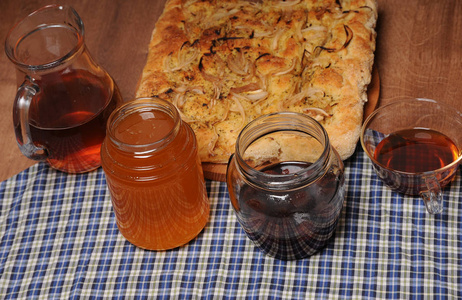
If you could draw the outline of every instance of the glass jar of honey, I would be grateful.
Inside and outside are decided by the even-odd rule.
[[[169,102],[155,98],[140,98],[125,104],[112,113],[108,121],[107,132],[101,149],[102,162],[119,230],[128,241],[141,248],[153,250],[162,250],[175,248],[188,242],[197,236],[207,223],[210,209],[202,170],[197,148],[197,142],[193,131],[186,123],[182,121],[176,108]]]
[[[239,222],[249,238],[265,253],[278,259],[289,260],[305,258],[317,252],[326,246],[335,231],[344,202],[344,166],[337,152],[330,144],[327,133],[319,123],[306,115],[288,112],[281,112],[260,117],[248,124],[239,135],[236,144],[235,153],[229,160],[226,178],[231,202]]]

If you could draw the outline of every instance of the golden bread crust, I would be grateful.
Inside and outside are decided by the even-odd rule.
[[[377,5],[374,0],[285,0],[247,0],[169,0],[152,34],[147,61],[137,88],[137,98],[154,96],[167,99],[175,104],[185,121],[190,124],[197,136],[200,157],[203,162],[226,163],[230,155],[234,152],[235,142],[240,131],[246,124],[260,115],[280,111],[293,111],[308,114],[320,122],[325,128],[333,145],[344,160],[353,154],[358,139],[363,115],[363,107],[367,99],[366,89],[370,81],[374,56],[376,33]],[[271,153],[271,149],[262,149],[262,153]]]

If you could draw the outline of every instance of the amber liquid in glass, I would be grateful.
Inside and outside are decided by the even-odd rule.
[[[163,250],[178,247],[188,242],[198,235],[208,221],[209,207],[201,165],[195,148],[193,153],[184,149],[186,142],[186,135],[180,130],[178,136],[162,149],[150,155],[139,156],[139,160],[145,166],[134,171],[129,169],[113,169],[114,173],[106,170],[104,157],[103,163],[119,230],[125,238],[138,247],[155,250]],[[134,113],[127,116],[118,124],[114,131],[114,137],[121,142],[133,145],[144,145],[164,139],[174,126],[172,118],[162,111],[149,110],[138,113]],[[107,152],[121,165],[130,166],[136,155],[118,155],[117,151],[105,141]]]
[[[451,139],[442,133],[429,129],[417,128],[398,131],[389,135],[379,143],[374,153],[374,158],[381,164],[391,169],[409,173],[418,173],[436,170],[448,165],[456,160],[459,155],[459,149]]]
[[[75,70],[70,72],[54,73],[44,75],[39,82],[40,90],[32,102],[30,108],[30,126],[31,134],[35,144],[51,150],[47,153],[50,165],[59,170],[72,173],[79,173],[94,169],[100,166],[100,148],[105,136],[106,124],[109,115],[122,100],[118,90],[114,84],[114,92],[110,91],[109,86],[103,86],[100,79],[86,71]],[[15,131],[21,130],[16,126]]]

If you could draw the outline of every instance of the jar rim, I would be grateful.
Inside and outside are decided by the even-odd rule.
[[[168,101],[155,97],[145,97],[141,98],[136,98],[115,109],[108,118],[107,125],[106,134],[109,138],[119,149],[140,154],[147,153],[160,150],[169,144],[176,136],[179,130],[181,123],[181,119],[177,109],[173,104]],[[171,117],[174,122],[173,128],[162,138],[154,142],[143,144],[131,144],[122,141],[115,136],[114,131],[118,124],[125,118],[132,114],[141,112],[146,109],[162,111]]]
[[[277,189],[279,188],[284,189],[289,185],[294,187],[303,186],[308,181],[320,176],[322,171],[325,170],[330,160],[330,149],[331,147],[327,132],[321,124],[313,118],[305,114],[294,112],[278,112],[261,116],[252,121],[244,127],[238,136],[235,147],[235,154],[237,163],[240,169],[248,180],[254,183],[261,183]],[[312,137],[321,144],[324,148],[322,152],[316,160],[310,165],[296,172],[285,174],[269,174],[255,168],[248,164],[242,156],[250,145],[255,141],[269,134],[277,132],[290,132],[288,131],[300,132]]]

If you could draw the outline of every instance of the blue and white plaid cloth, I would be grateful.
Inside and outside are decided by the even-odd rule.
[[[462,298],[462,191],[460,169],[454,182],[444,192],[444,213],[433,217],[426,212],[423,201],[416,197],[402,196],[391,191],[379,181],[362,149],[358,147],[356,154],[346,162],[346,177],[347,197],[334,239],[323,251],[307,259],[287,262],[268,257],[255,248],[238,224],[230,205],[226,185],[219,182],[206,182],[212,208],[209,224],[197,238],[183,247],[165,252],[146,251],[133,246],[123,238],[117,229],[103,171],[99,169],[88,174],[70,175],[53,170],[41,162],[0,184],[0,299],[103,298],[230,299],[238,298],[333,299],[357,299]]]

